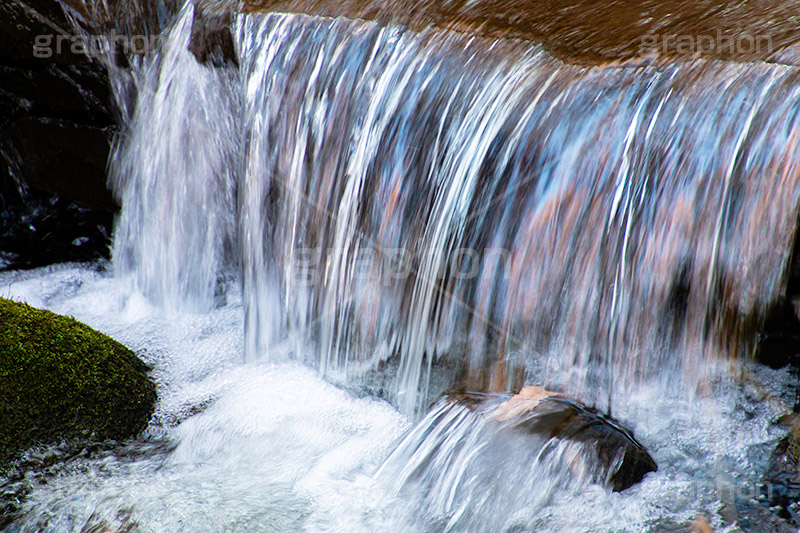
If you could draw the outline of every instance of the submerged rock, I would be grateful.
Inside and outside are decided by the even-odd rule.
[[[690,0],[620,0],[608,1],[586,0],[503,0],[456,0],[444,3],[434,0],[397,0],[389,3],[358,0],[243,0],[243,10],[249,11],[298,12],[321,16],[359,18],[385,24],[398,23],[416,29],[432,26],[490,38],[538,41],[561,60],[582,64],[608,66],[609,62],[644,57],[662,56],[667,58],[708,57],[724,60],[785,62],[796,66],[800,30],[794,19],[796,4],[788,0],[766,0],[762,2],[698,2]]]
[[[385,461],[375,476],[391,491],[411,499],[422,524],[436,523],[439,530],[496,531],[536,530],[554,501],[577,498],[593,483],[618,491],[626,489],[657,468],[655,461],[624,427],[601,413],[539,387],[526,387],[517,395],[464,392],[443,396],[427,415],[414,426]]]
[[[499,394],[457,393],[445,396],[446,401],[463,405],[489,419],[518,431],[522,431],[547,439],[560,439],[585,444],[585,449],[593,451],[601,468],[597,481],[608,485],[615,491],[622,491],[639,482],[649,472],[657,471],[657,464],[650,454],[634,437],[632,432],[618,422],[595,409],[547,390],[540,386],[530,386],[522,388],[520,393],[512,396]]]
[[[57,442],[65,438],[82,437],[119,440],[133,436],[147,426],[156,398],[155,384],[147,377],[148,367],[125,346],[73,319],[16,302],[0,298],[0,421],[0,466],[12,459],[18,453],[35,444]]]
[[[107,259],[110,254],[111,241],[110,237],[114,214],[112,210],[87,206],[57,197],[31,192],[25,198],[9,203],[0,202],[0,271],[34,268],[60,262],[74,261],[79,262]]]

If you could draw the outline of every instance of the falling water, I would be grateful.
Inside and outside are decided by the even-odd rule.
[[[783,296],[800,201],[800,73],[792,66],[697,59],[583,67],[560,62],[530,43],[486,39],[437,29],[415,31],[363,21],[283,13],[241,14],[233,21],[237,63],[219,67],[199,64],[189,50],[195,8],[188,2],[164,36],[158,52],[132,62],[130,79],[113,84],[136,96],[110,166],[112,187],[123,205],[115,234],[114,263],[117,278],[172,314],[202,311],[212,317],[229,310],[238,293],[227,281],[240,280],[244,336],[241,349],[247,362],[293,358],[317,368],[332,381],[387,399],[409,417],[421,417],[437,394],[452,388],[505,391],[535,382],[621,415],[663,453],[711,410],[735,418],[739,401],[723,379],[732,361],[749,357],[764,316]],[[544,524],[540,511],[568,490],[583,490],[595,474],[591,464],[574,479],[574,446],[561,443],[546,457],[454,410],[429,414],[447,420],[431,434],[417,428],[383,467],[382,474],[399,481],[397,495],[414,476],[421,478],[418,504],[438,527],[491,529],[498,524]],[[426,446],[434,446],[439,468],[415,470]],[[497,492],[492,480],[497,470],[524,480]],[[650,503],[670,491],[668,482],[639,494]],[[225,401],[194,426],[226,418]],[[672,456],[675,470],[694,475],[695,467]],[[708,418],[705,431],[715,439],[726,432]],[[258,422],[241,422],[244,443]],[[724,407],[706,405],[721,387]],[[253,386],[274,387],[273,380],[252,378]],[[488,449],[494,452],[472,463],[473,452]],[[458,485],[467,471],[471,483]]]
[[[748,353],[754,333],[770,304],[782,295],[798,204],[798,73],[793,67],[703,61],[623,68],[579,68],[556,62],[532,47],[434,31],[418,34],[362,22],[291,15],[248,15],[238,20],[238,44],[245,90],[246,162],[238,217],[244,229],[245,295],[281,288],[281,327],[290,337],[319,345],[312,364],[369,381],[384,380],[396,370],[395,387],[386,393],[408,414],[450,385],[506,391],[530,378],[599,403],[611,389],[620,398],[647,378],[681,375],[688,390],[708,377],[708,368],[724,354]],[[272,300],[248,297],[248,313],[256,314]],[[248,321],[252,338],[275,329]],[[435,365],[448,369],[432,390],[429,385]]]
[[[241,14],[236,22],[239,70],[201,66],[188,51],[193,10],[188,4],[159,52],[140,69],[138,103],[127,134],[112,162],[112,184],[124,206],[115,241],[115,265],[122,274],[132,274],[145,292],[166,306],[210,306],[219,280],[233,265],[241,264],[248,361],[292,352],[330,375],[361,383],[394,401],[406,413],[420,412],[443,389],[511,390],[532,379],[610,408],[645,380],[660,379],[691,393],[720,359],[748,354],[768,307],[782,296],[798,206],[798,72],[794,67],[703,60],[633,66],[584,68],[562,64],[529,44],[485,40],[435,29],[417,33],[367,22],[289,14]]]
[[[199,65],[188,50],[193,10],[187,9],[167,36],[160,55],[148,58],[136,71],[138,99],[125,139],[112,156],[110,182],[113,191],[125,206],[117,223],[113,254],[115,267],[121,277],[134,276],[136,285],[146,294],[167,309],[208,308],[213,302],[218,279],[228,267],[236,239],[235,203],[240,149],[236,76],[226,71],[210,71]]]
[[[604,470],[585,449],[592,445],[559,439],[533,438],[521,431],[511,431],[482,417],[474,416],[466,407],[440,402],[431,411],[422,423],[415,427],[381,467],[378,478],[393,478],[394,484],[403,488],[414,487],[409,495],[429,521],[441,520],[444,531],[505,531],[526,523],[529,530],[532,524],[545,525],[542,510],[555,500],[568,497],[571,491],[579,490],[603,475]]]

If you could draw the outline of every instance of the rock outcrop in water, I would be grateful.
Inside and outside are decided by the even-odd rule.
[[[589,483],[596,483],[615,491],[621,491],[642,480],[646,473],[658,470],[655,461],[622,425],[595,410],[539,387],[525,387],[516,395],[493,393],[461,392],[444,395],[426,416],[413,427],[379,469],[377,477],[398,494],[419,495],[418,505],[423,516],[439,521],[442,530],[517,530],[528,519],[508,514],[508,509],[523,509],[528,518],[536,516],[556,498],[562,498],[571,491],[581,491]]]
[[[0,298],[0,421],[0,464],[13,458],[16,454],[37,443],[50,443],[71,437],[88,437],[98,439],[123,439],[134,435],[145,427],[151,415],[156,398],[155,384],[147,377],[148,367],[125,346],[73,319]]]
[[[763,481],[761,496],[767,502],[769,507],[776,510],[778,516],[785,520],[794,528],[800,527],[800,417],[794,414],[783,417],[780,421],[790,429],[787,436],[780,440],[770,459]]]
[[[461,393],[445,396],[445,401],[467,406],[471,410],[512,430],[531,434],[547,440],[558,439],[584,444],[586,453],[595,453],[600,469],[597,481],[608,485],[615,491],[622,491],[639,482],[647,473],[657,471],[658,467],[655,461],[645,448],[635,439],[632,433],[618,422],[595,409],[538,386],[526,386],[516,395]]]

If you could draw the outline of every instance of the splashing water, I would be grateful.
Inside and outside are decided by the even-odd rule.
[[[439,402],[397,448],[378,471],[377,476],[389,480],[400,491],[413,487],[408,497],[416,500],[426,519],[434,523],[442,521],[443,530],[506,530],[536,522],[544,509],[559,498],[571,498],[570,491],[576,492],[597,479],[602,469],[584,449],[584,444],[565,440],[536,438],[503,428],[461,406],[452,407],[446,402]]]
[[[238,67],[201,66],[188,50],[194,11],[188,2],[165,33],[159,50],[131,67],[136,99],[111,165],[111,184],[123,206],[114,238],[115,279],[68,268],[9,279],[15,294],[72,314],[149,353],[164,391],[150,436],[170,449],[74,461],[44,488],[31,491],[23,524],[76,530],[99,522],[150,529],[226,529],[399,530],[635,530],[664,527],[739,501],[725,497],[719,486],[754,487],[775,431],[769,424],[783,403],[759,389],[735,383],[728,362],[739,357],[745,375],[756,334],[769,308],[783,296],[798,212],[800,88],[796,67],[703,60],[587,68],[560,63],[531,44],[491,40],[431,29],[419,33],[363,21],[284,14],[239,14],[234,23]],[[431,412],[385,463],[377,480],[372,476],[409,421],[380,401],[355,398],[282,359],[305,361],[335,382],[385,398],[409,418],[422,416],[431,400],[445,389],[514,390],[531,381],[615,412],[653,452],[662,468],[625,494],[612,494],[595,484],[592,464],[576,471],[574,444],[551,442],[546,455],[513,436],[500,435],[458,410]],[[787,375],[757,368],[757,378],[780,390]],[[420,430],[431,417],[451,417],[433,433]],[[94,309],[105,291],[118,295],[103,313]]]
[[[112,156],[110,186],[125,207],[117,223],[113,253],[114,265],[120,276],[134,276],[138,288],[163,307],[171,310],[208,308],[212,305],[219,276],[231,267],[229,263],[236,243],[236,181],[241,148],[235,74],[223,71],[212,72],[199,65],[188,50],[193,10],[185,10],[168,34],[159,55],[149,58],[138,69],[138,100],[123,142]]]
[[[743,513],[760,492],[759,477],[773,441],[781,432],[769,422],[784,406],[769,390],[787,390],[788,374],[759,368],[745,387],[718,378],[711,394],[693,400],[665,397],[658,387],[641,386],[618,416],[633,422],[633,428],[659,462],[659,470],[620,494],[590,482],[592,465],[574,461],[585,454],[573,444],[550,441],[552,453],[539,457],[536,443],[513,433],[503,433],[460,411],[445,411],[452,421],[431,434],[420,434],[428,421],[442,414],[435,409],[392,450],[410,426],[410,421],[386,403],[368,397],[358,398],[322,380],[313,370],[291,363],[240,363],[244,347],[242,301],[235,288],[209,312],[166,315],[123,281],[84,266],[65,265],[33,271],[0,274],[4,295],[73,316],[127,344],[153,366],[160,398],[152,423],[142,438],[105,449],[64,452],[57,448],[32,450],[25,459],[41,468],[2,482],[2,495],[22,493],[21,514],[11,525],[11,531],[86,531],[108,529],[123,531],[439,531],[448,530],[625,531],[660,530],[692,520],[697,512],[711,513],[715,527],[723,524],[715,511],[723,508]],[[436,450],[437,464],[420,469],[427,450]],[[472,450],[485,452],[471,459]]]

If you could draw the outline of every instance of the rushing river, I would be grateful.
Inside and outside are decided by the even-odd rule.
[[[582,68],[560,62],[533,44],[476,37],[432,28],[416,31],[364,21],[286,13],[243,13],[231,20],[236,59],[224,65],[200,64],[189,50],[195,13],[188,2],[164,30],[158,50],[110,72],[124,127],[109,165],[111,187],[121,203],[111,265],[69,265],[0,275],[1,294],[70,315],[122,341],[153,365],[160,394],[156,414],[142,439],[81,454],[55,466],[40,449],[29,460],[49,465],[5,486],[27,492],[16,525],[21,530],[132,531],[636,531],[684,527],[702,513],[716,526],[752,527],[768,457],[782,433],[774,421],[789,406],[790,376],[749,362],[768,310],[784,296],[800,203],[800,76],[794,66],[701,59]],[[578,474],[567,447],[548,457],[454,416],[446,432],[413,432],[399,452],[391,453],[439,394],[450,389],[515,392],[524,384],[540,384],[608,412],[629,427],[660,467],[624,492],[613,492]],[[429,467],[413,468],[414,450],[434,450],[446,459]]]

